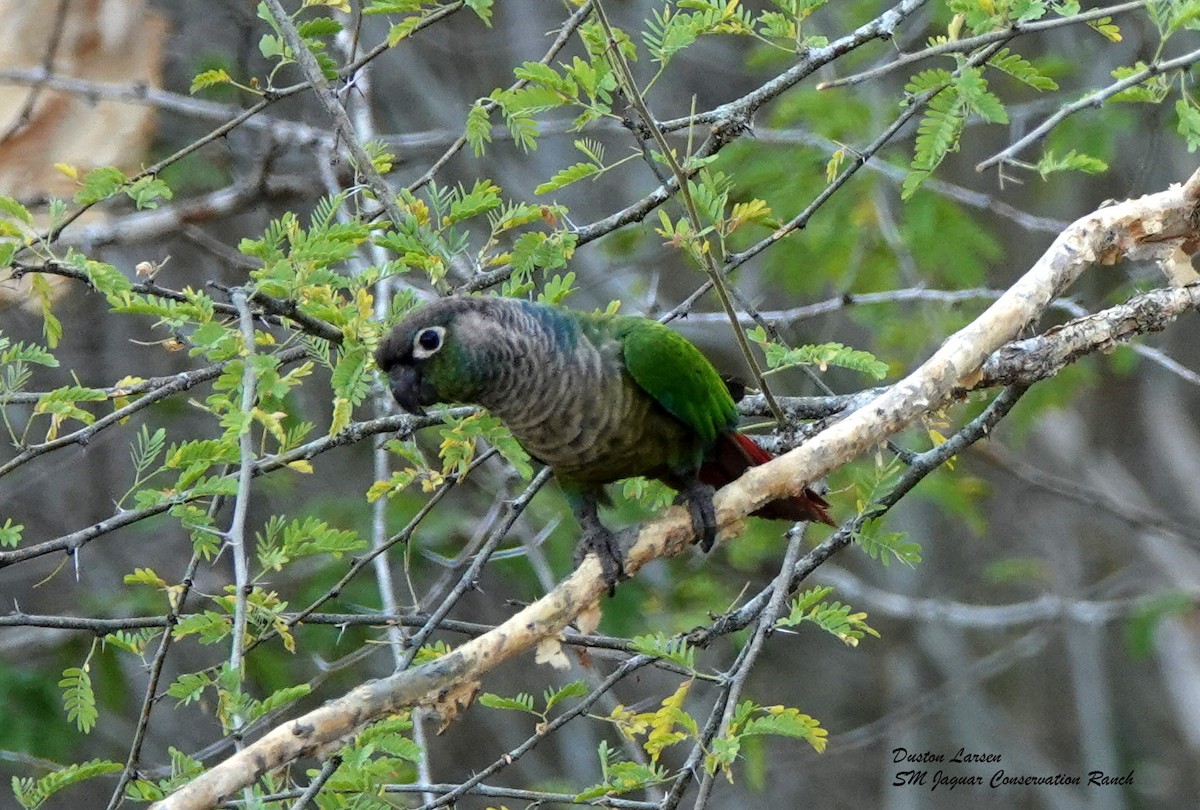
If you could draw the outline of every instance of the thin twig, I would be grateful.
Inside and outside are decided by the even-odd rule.
[[[700,234],[705,227],[688,185],[690,174],[679,162],[643,98],[608,20],[601,1],[594,0],[597,19],[605,32],[607,43],[607,56],[631,104],[638,113],[644,125],[656,143],[674,178],[694,234]],[[768,386],[759,363],[744,332],[738,324],[737,313],[719,266],[724,259],[721,241],[711,242],[705,240],[705,246],[711,246],[713,250],[698,250],[698,259],[711,280],[728,319],[737,344],[750,370],[756,386],[766,399],[777,422],[782,425],[785,419]]]
[[[286,620],[289,629],[309,619],[321,605],[338,596],[350,581],[369,564],[398,544],[407,543],[421,523],[441,500],[458,482],[486,460],[487,455],[481,455],[468,468],[463,476],[451,475],[437,488],[400,532],[373,547],[367,554],[355,559],[352,565],[340,579],[305,608]],[[425,617],[417,627],[428,623],[430,617]],[[255,643],[267,640],[268,636],[264,636]],[[410,643],[405,638],[405,644]]]
[[[614,810],[656,810],[657,804],[652,802],[638,801],[611,796],[603,796],[584,801],[576,798],[576,794],[540,791],[476,784],[464,795],[476,795],[485,797],[515,799],[528,802],[527,807],[531,809],[547,805],[576,805],[607,808]],[[449,784],[420,782],[413,784],[386,784],[377,786],[380,792],[386,794],[406,794],[453,791],[459,786]],[[268,794],[256,798],[256,802],[267,803],[281,801],[296,797],[300,792],[295,790]],[[241,801],[230,801],[220,806],[231,808],[240,808],[246,803]]]
[[[255,331],[245,288],[238,288],[233,291],[233,301],[239,312],[239,324],[242,340],[241,358],[243,366],[241,408],[242,418],[247,420],[239,434],[239,468],[237,476],[238,483],[232,519],[226,538],[231,554],[234,574],[235,600],[229,666],[241,682],[243,666],[243,650],[247,619],[247,600],[250,588],[246,540],[251,481],[256,461],[255,457],[251,415],[257,401],[258,368],[255,362]],[[233,720],[234,732],[240,729],[241,717]]]
[[[726,710],[729,705],[730,680],[726,677],[711,707],[704,727],[684,764],[680,769],[674,781],[659,806],[660,810],[676,810],[690,784],[693,780],[718,732]],[[746,653],[748,646],[742,646],[731,668],[735,670]],[[717,636],[705,638],[706,644]],[[769,593],[769,587],[761,593]],[[708,629],[714,629],[711,624]]]
[[[903,0],[851,32],[823,46],[804,49],[794,65],[757,88],[739,98],[706,112],[659,122],[661,129],[665,132],[691,128],[701,124],[725,126],[740,121],[748,123],[757,110],[811,75],[825,65],[870,42],[881,39],[890,40],[901,23],[925,5],[928,0]]]
[[[364,148],[335,90],[331,87],[315,57],[300,34],[291,17],[283,7],[280,0],[263,0],[292,52],[293,56],[322,106],[330,117],[337,132],[352,156],[355,168],[363,177],[380,206],[384,209],[393,223],[400,223],[405,219],[396,201],[396,197]]]
[[[303,810],[308,807],[340,766],[342,759],[340,755],[334,755],[325,762],[317,774],[292,805],[289,810]],[[256,801],[266,803],[267,799],[260,797]]]
[[[862,603],[874,613],[909,621],[951,625],[977,630],[1007,631],[1015,627],[1048,623],[1063,619],[1083,624],[1104,625],[1119,621],[1149,607],[1162,596],[1160,591],[1147,596],[1099,600],[1073,599],[1048,593],[1034,599],[1014,603],[987,605],[932,598],[920,598],[884,590],[869,584],[846,569],[826,563],[814,575],[814,580],[835,587],[840,597]]]
[[[561,26],[555,39],[539,63],[548,66],[568,42],[578,28],[591,12],[591,0],[585,0]],[[439,158],[419,177],[406,186],[408,191],[414,192],[428,184],[436,175],[468,142],[465,132],[456,138]],[[481,105],[485,113],[489,115],[497,108],[498,102],[489,99]],[[529,84],[527,79],[519,79],[508,88],[509,92],[519,90]]]
[[[264,99],[206,135],[187,145],[149,167],[127,178],[127,182],[132,183],[144,177],[153,176],[169,166],[206,145],[219,139],[266,108],[272,102]],[[63,231],[98,203],[89,203],[80,206],[66,216],[52,228],[37,237],[36,243],[50,243],[56,241]]]
[[[249,293],[249,301],[266,314],[286,318],[297,324],[302,331],[332,343],[340,345],[343,339],[340,329],[324,321],[304,313],[296,302],[273,297],[259,291]],[[69,278],[83,282],[94,290],[93,282],[85,271],[56,260],[50,260],[38,265],[28,264],[19,261],[12,264],[12,279],[19,279],[28,273],[40,273]],[[181,302],[190,302],[195,297],[183,291],[163,287],[157,284],[133,282],[129,289],[136,293]],[[239,314],[234,305],[213,301],[213,311],[226,315],[235,316]]]
[[[1177,68],[1184,68],[1200,61],[1200,48],[1173,59],[1161,62],[1157,61],[1134,73],[1061,108],[1032,130],[1006,148],[976,165],[976,171],[981,172],[1000,163],[1012,162],[1015,155],[1042,138],[1068,117],[1084,109],[1101,107],[1105,100],[1128,88],[1136,86],[1147,79]]]
[[[472,589],[488,560],[532,498],[549,479],[553,471],[547,466],[537,474],[519,496],[506,504],[506,515],[499,525],[494,528],[491,535],[478,552],[451,592],[439,602],[426,623],[409,640],[410,647],[399,669],[407,669],[421,647],[467,591]]]
[[[855,151],[848,164],[829,185],[824,188],[805,209],[785,223],[771,234],[743,251],[729,255],[722,272],[728,273],[791,233],[804,227],[818,209],[829,199],[868,161],[901,130],[905,124],[919,113],[932,98],[944,89],[944,85],[928,90],[909,100],[903,111],[862,151]],[[966,68],[979,65],[1002,48],[1007,40],[1002,39],[974,54],[954,75]]]
[[[968,52],[982,46],[1009,39],[1013,37],[1088,22],[1144,7],[1147,0],[1132,1],[1096,9],[1091,9],[1069,17],[1029,22],[1013,22],[1009,27],[967,38],[940,43],[914,53],[902,55],[880,66],[849,76],[823,82],[817,85],[817,90],[824,90],[861,83],[926,59],[947,54]]]
[[[587,712],[597,700],[628,675],[653,662],[656,658],[651,655],[641,654],[632,657],[625,661],[595,688],[569,709],[549,722],[517,747],[506,753],[461,784],[446,792],[436,800],[422,806],[418,810],[431,810],[453,803],[462,796],[472,792],[485,779],[516,761],[540,742],[571,720]]]
[[[1127,501],[1118,502],[1097,493],[1095,489],[1038,468],[1031,464],[1016,459],[994,447],[976,448],[973,455],[1022,482],[1094,510],[1100,511],[1134,527],[1172,535],[1184,541],[1194,544],[1200,535],[1200,527],[1186,521],[1179,520],[1161,510],[1143,508]]]
[[[476,412],[474,408],[462,407],[423,417],[399,415],[352,423],[336,435],[322,437],[283,453],[259,458],[252,471],[255,476],[266,474],[282,469],[297,461],[308,460],[337,447],[353,444],[369,436],[381,433],[397,433],[403,438],[420,428],[439,423],[447,415],[461,417]],[[91,540],[145,519],[165,512],[177,505],[206,497],[187,492],[157,504],[136,510],[120,510],[111,517],[80,530],[37,544],[0,552],[0,569],[33,558],[61,551],[73,553]]]
[[[780,570],[769,589],[769,598],[765,608],[756,621],[755,631],[733,670],[728,673],[728,692],[725,698],[725,706],[716,737],[727,734],[739,700],[754,663],[777,620],[783,613],[790,592],[791,574],[800,555],[804,539],[804,524],[799,524],[788,531],[788,543]],[[702,777],[693,810],[702,810],[706,806],[713,787],[715,773],[706,769]]]
[[[178,622],[193,584],[193,578],[199,562],[199,555],[194,552],[177,589],[170,592],[170,608],[166,616],[162,617],[164,629],[156,652],[149,668],[149,676],[133,739],[126,762],[108,803],[107,810],[116,810],[124,801],[126,787],[134,777],[139,763],[152,709],[157,699],[157,689],[169,649],[173,640],[173,629]],[[215,498],[208,515],[213,517],[221,499]]]
[[[0,466],[0,477],[33,459],[57,449],[74,444],[82,446],[88,444],[97,433],[111,426],[121,423],[131,415],[157,402],[220,376],[231,361],[227,361],[166,378],[159,378],[159,384],[144,395],[85,426],[55,439],[26,447],[6,463]],[[306,354],[304,348],[295,347],[285,350],[277,356],[281,364],[298,360]],[[114,396],[125,396],[124,389],[113,388]],[[0,556],[0,568],[4,559]]]

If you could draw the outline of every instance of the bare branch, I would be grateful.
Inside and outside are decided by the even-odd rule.
[[[882,590],[869,584],[845,569],[832,565],[824,565],[813,578],[836,588],[839,596],[869,606],[872,612],[912,621],[950,624],[975,629],[1006,630],[1015,627],[1048,622],[1064,618],[1088,624],[1106,624],[1125,618],[1153,603],[1158,596],[1105,600],[1080,600],[1049,594],[1025,602],[997,605],[986,605],[917,597]]]
[[[139,763],[152,709],[156,702],[158,685],[166,662],[166,656],[174,640],[173,629],[179,620],[193,583],[193,577],[199,562],[199,555],[194,553],[189,563],[179,586],[172,599],[170,611],[161,619],[165,630],[160,638],[158,648],[150,665],[148,681],[129,754],[124,768],[110,798],[107,810],[116,810],[124,800],[126,787],[132,779]],[[221,499],[214,499],[213,506],[209,511],[209,516],[213,516]]]
[[[538,64],[549,65],[567,43],[591,12],[592,8],[591,0],[585,0],[561,26],[555,39]],[[407,186],[408,191],[414,191],[428,184],[453,156],[457,154],[467,143],[467,137],[464,132],[456,138],[445,151],[422,175]],[[481,107],[489,116],[499,105],[493,100],[487,100]],[[510,92],[521,89],[529,84],[527,79],[519,79],[508,88]]]
[[[279,0],[264,0],[298,64],[318,99],[333,122],[334,126],[352,157],[356,171],[362,175],[377,201],[392,222],[403,222],[403,214],[396,203],[395,196],[365,150],[335,90],[330,86],[317,61]]]
[[[917,115],[934,96],[943,89],[939,87],[925,91],[917,97],[909,100],[903,111],[863,150],[855,153],[849,163],[832,182],[827,185],[807,207],[768,236],[743,251],[729,255],[722,272],[728,273],[780,240],[797,230],[803,228],[819,208],[835,193],[867,162],[900,131],[904,124]],[[1003,40],[983,48],[972,56],[962,67],[955,71],[956,76],[964,69],[981,64],[1003,47]]]
[[[234,304],[239,313],[239,325],[242,342],[241,359],[243,368],[241,384],[241,417],[247,422],[239,433],[239,467],[237,477],[238,484],[230,527],[224,538],[230,547],[234,575],[235,601],[231,638],[230,669],[242,680],[244,638],[246,633],[247,603],[250,587],[246,538],[251,482],[256,461],[254,450],[254,438],[250,428],[257,399],[258,368],[254,362],[255,350],[255,331],[245,289],[239,288],[233,292]],[[243,719],[236,716],[233,720],[233,731],[239,730]]]
[[[145,395],[80,429],[52,440],[25,448],[6,463],[0,466],[0,477],[33,459],[52,451],[72,444],[85,445],[100,431],[120,423],[133,414],[159,401],[218,377],[228,365],[228,361],[204,368],[182,373],[168,378],[160,378],[161,384],[151,389]],[[279,353],[279,362],[284,363],[292,362],[304,356],[305,352],[303,348],[294,347]],[[124,389],[113,389],[116,395],[125,395]],[[0,556],[0,568],[4,564]]]
[[[343,336],[337,327],[303,312],[296,302],[275,298],[260,292],[252,292],[249,299],[265,314],[287,318],[300,326],[301,330],[332,343],[340,344]],[[84,282],[93,290],[91,279],[83,270],[55,260],[51,260],[39,265],[32,265],[19,262],[13,262],[12,278],[19,279],[28,273],[41,273],[69,278]],[[190,297],[182,291],[166,288],[154,283],[133,283],[129,289],[135,293],[183,302],[191,301]],[[238,316],[235,305],[213,301],[213,310],[225,315]]]
[[[926,0],[903,0],[876,18],[825,46],[806,49],[795,65],[750,93],[705,113],[660,122],[661,129],[668,132],[692,127],[698,124],[712,124],[720,126],[748,122],[757,110],[825,65],[869,42],[879,39],[891,39],[899,24],[926,4]]]
[[[252,470],[255,476],[277,471],[296,461],[309,460],[336,447],[353,444],[369,436],[385,433],[395,433],[402,437],[411,435],[412,431],[439,423],[447,415],[461,417],[474,413],[476,409],[463,407],[425,416],[395,415],[351,424],[336,435],[319,438],[281,454],[260,457]],[[208,497],[187,492],[155,505],[135,510],[120,510],[111,517],[80,530],[38,544],[0,552],[0,569],[34,558],[61,551],[73,553],[90,541],[124,527],[166,512],[176,505]]]
[[[982,366],[977,387],[988,387],[998,385],[1028,385],[1054,375],[1067,365],[1086,355],[1101,351],[1107,351],[1137,335],[1161,331],[1180,315],[1200,307],[1200,282],[1184,286],[1153,290],[1133,297],[1124,303],[1054,328],[1040,336],[1011,342],[997,350]]]
[[[1085,23],[1145,7],[1146,0],[1133,1],[1090,10],[1068,17],[1022,23],[1014,22],[1010,27],[963,39],[944,42],[911,54],[903,55],[878,67],[849,76],[820,83],[816,89],[823,90],[858,84],[932,57],[954,53],[966,53],[985,45],[1008,40],[1016,36],[1059,28],[1080,23]]]

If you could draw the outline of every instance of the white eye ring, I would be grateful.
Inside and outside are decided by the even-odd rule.
[[[412,350],[414,359],[426,359],[439,351],[443,344],[446,331],[444,326],[433,326],[421,329],[414,338]]]

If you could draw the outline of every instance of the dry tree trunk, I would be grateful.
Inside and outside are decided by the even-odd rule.
[[[76,189],[75,182],[55,166],[63,163],[84,172],[107,165],[133,171],[139,168],[155,131],[155,109],[63,92],[47,86],[45,80],[53,75],[99,82],[122,82],[149,88],[161,87],[163,48],[168,36],[165,16],[149,7],[147,0],[86,0],[62,4],[21,0],[0,0],[0,68],[15,82],[0,89],[0,193],[25,200],[53,195],[69,198]],[[37,311],[38,303],[30,298],[30,280],[0,285],[0,310],[11,304],[27,303],[31,311]],[[66,289],[65,280],[47,275],[47,281],[56,292]]]

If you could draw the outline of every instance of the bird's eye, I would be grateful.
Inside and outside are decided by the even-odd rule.
[[[424,359],[436,353],[441,347],[445,330],[442,326],[426,328],[417,333],[413,347],[413,355],[418,359]]]

